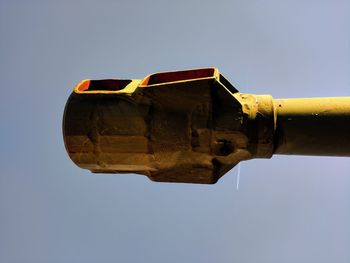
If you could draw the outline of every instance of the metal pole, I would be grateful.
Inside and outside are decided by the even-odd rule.
[[[330,98],[309,98],[287,99],[278,99],[274,100],[274,105],[277,115],[276,124],[276,128],[274,136],[274,154],[305,155],[336,156],[350,156],[350,97],[332,97]]]

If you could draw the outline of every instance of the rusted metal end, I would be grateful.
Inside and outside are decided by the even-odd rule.
[[[269,126],[273,131],[273,119],[268,118],[266,113],[271,111],[272,97],[262,98],[240,94],[219,72],[215,67],[191,70],[151,74],[142,80],[84,80],[76,86],[66,105],[63,123],[64,140],[69,156],[78,166],[95,172],[112,173],[134,173],[143,174],[155,181],[197,183],[214,183],[240,161],[256,157],[271,157],[273,147],[271,135],[262,126]]]

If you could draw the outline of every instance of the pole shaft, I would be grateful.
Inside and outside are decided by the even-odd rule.
[[[350,156],[350,97],[332,97],[330,98],[316,98],[284,99],[278,99],[274,100],[274,104],[276,112],[276,127],[274,139],[275,148],[273,153],[277,154],[335,156]]]

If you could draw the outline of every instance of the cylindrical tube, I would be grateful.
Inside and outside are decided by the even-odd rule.
[[[277,114],[275,135],[274,136],[275,154],[334,156],[350,156],[350,97],[334,97],[330,98],[318,98],[278,99],[274,100],[275,109]]]

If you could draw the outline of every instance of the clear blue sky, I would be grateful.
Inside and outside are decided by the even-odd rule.
[[[64,148],[61,131],[61,121],[65,103],[75,84],[84,78],[141,78],[151,72],[199,67],[215,66],[243,92],[271,94],[275,97],[350,96],[350,1],[301,1],[297,0],[277,1],[268,0],[260,1],[153,0],[149,1],[119,0],[111,1],[32,1],[0,0],[0,143],[0,263],[83,262],[160,263],[167,262],[304,263],[350,263],[350,158],[344,158],[275,156],[270,160],[254,160],[242,163],[240,189],[236,190],[236,169],[232,170],[214,186],[152,183],[145,177],[133,175],[94,175],[78,168],[69,160]]]

